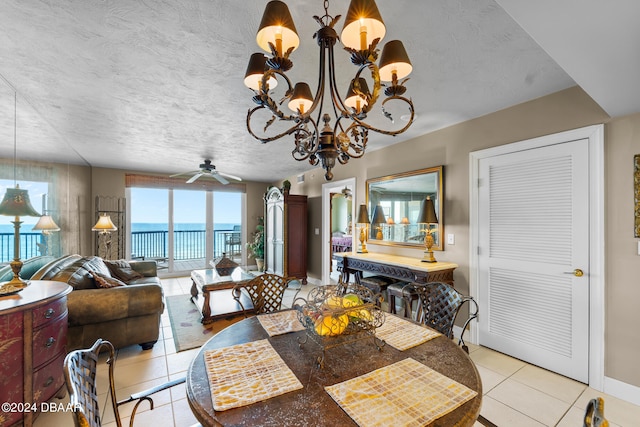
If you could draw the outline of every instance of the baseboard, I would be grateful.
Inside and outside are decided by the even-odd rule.
[[[307,277],[307,283],[316,286],[320,286],[323,284],[321,279]]]
[[[604,381],[604,393],[636,405],[640,406],[640,387],[628,384],[618,380],[605,376]]]

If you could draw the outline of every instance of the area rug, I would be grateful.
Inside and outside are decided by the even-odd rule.
[[[242,314],[219,319],[207,325],[203,325],[200,320],[201,316],[196,306],[190,300],[189,295],[166,296],[165,301],[167,305],[168,313],[170,320],[176,352],[187,350],[200,347],[218,332],[230,325],[245,318]]]

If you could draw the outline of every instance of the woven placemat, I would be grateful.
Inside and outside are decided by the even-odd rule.
[[[401,361],[353,379],[324,388],[350,417],[361,427],[380,426],[425,426],[442,416],[452,411],[477,395],[478,393],[410,358]]]
[[[304,330],[304,326],[300,323],[296,310],[285,310],[278,312],[258,315],[257,317],[261,325],[270,336],[280,335],[282,334]]]
[[[303,387],[298,379],[266,339],[203,352],[210,386],[214,410],[221,411],[250,404],[268,399]]]
[[[401,351],[408,349],[423,343],[441,335],[440,333],[429,328],[408,321],[393,315],[387,315],[384,324],[376,329],[375,333],[378,338],[383,340],[388,344]]]

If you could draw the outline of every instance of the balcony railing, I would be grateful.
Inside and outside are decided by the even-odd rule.
[[[168,258],[168,231],[142,231],[131,233],[131,244],[132,256],[148,258]],[[184,260],[206,258],[206,230],[190,230],[188,231],[174,231],[174,260]],[[241,253],[241,237],[240,232],[231,230],[214,230],[213,240],[214,258],[226,253],[231,256]],[[43,242],[41,233],[20,233],[20,259],[26,259],[41,255],[37,245]],[[14,233],[0,233],[0,264],[9,262],[13,259],[14,251]]]
[[[24,233],[20,232],[20,257],[22,260],[41,255],[38,246],[39,243],[43,243],[42,238],[42,234],[38,232],[34,233]],[[0,233],[0,263],[7,263],[14,259],[14,232],[10,233]]]
[[[133,257],[156,258],[168,258],[168,231],[140,231],[131,233],[131,251]],[[174,231],[174,253],[173,259],[177,261],[184,260],[205,258],[206,254],[206,234],[205,230],[190,230],[186,231]],[[213,257],[220,257],[223,253],[232,254],[239,254],[241,251],[241,241],[240,232],[229,230],[214,230],[213,237]]]

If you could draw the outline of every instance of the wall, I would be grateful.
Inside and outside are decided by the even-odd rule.
[[[455,245],[445,245],[445,251],[435,253],[436,259],[458,263],[454,278],[458,289],[464,293],[468,292],[469,279],[469,152],[599,123],[605,123],[606,246],[605,251],[605,376],[640,388],[640,373],[636,361],[640,348],[640,341],[632,339],[632,333],[640,328],[640,317],[635,315],[635,304],[640,298],[640,288],[637,284],[640,273],[640,260],[637,254],[637,239],[633,238],[633,155],[640,153],[640,114],[612,120],[595,102],[578,87],[574,87],[398,144],[366,154],[362,159],[353,160],[346,165],[338,165],[334,170],[335,180],[355,177],[357,181],[354,202],[359,204],[365,201],[364,191],[366,179],[444,164],[445,218],[445,234],[455,234]],[[303,184],[291,178],[292,192],[319,197],[324,183],[322,169],[306,172]],[[369,251],[422,257],[421,250],[395,248],[370,244]],[[309,258],[309,271],[320,271],[320,257]]]

